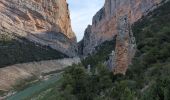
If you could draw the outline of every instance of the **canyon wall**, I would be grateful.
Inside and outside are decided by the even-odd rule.
[[[92,53],[95,51],[95,47],[99,45],[104,42],[104,41],[113,39],[113,37],[117,36],[116,40],[115,59],[115,63],[112,69],[115,74],[120,73],[125,74],[126,70],[127,70],[128,64],[130,64],[132,58],[135,52],[135,47],[136,47],[135,43],[135,39],[131,30],[131,25],[135,22],[140,19],[151,11],[158,7],[161,4],[167,0],[105,0],[105,3],[103,8],[99,10],[93,18],[92,25],[89,25],[85,32],[84,38],[81,42],[81,47],[82,51],[81,51],[84,56],[88,56],[87,55]]]
[[[25,37],[31,41],[40,43],[41,44],[49,46],[59,51],[68,55],[69,56],[76,56],[77,50],[76,42],[76,38],[74,32],[72,31],[71,24],[68,7],[66,0],[0,0],[0,30],[3,31],[13,34]]]

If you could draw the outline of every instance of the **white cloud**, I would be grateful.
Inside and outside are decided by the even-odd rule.
[[[85,28],[86,28],[88,24],[91,24],[92,20],[92,18],[99,9],[101,9],[104,4],[104,0],[67,0],[69,4],[70,14],[71,15],[72,27],[74,31],[76,34],[78,41],[80,41],[83,37]]]

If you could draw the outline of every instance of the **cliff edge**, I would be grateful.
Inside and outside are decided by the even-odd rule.
[[[4,31],[8,33],[14,34],[25,37],[31,41],[39,43],[50,47],[70,56],[76,56],[77,49],[76,44],[76,38],[74,32],[72,31],[70,17],[68,7],[66,0],[0,0],[0,27],[0,31]]]

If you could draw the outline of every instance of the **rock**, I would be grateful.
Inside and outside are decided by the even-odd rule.
[[[107,40],[111,40],[113,37],[117,36],[116,43],[116,51],[115,49],[116,55],[116,63],[113,70],[114,73],[121,73],[125,74],[128,64],[130,64],[131,59],[134,54],[135,42],[135,40],[132,33],[130,28],[132,24],[140,19],[147,14],[152,11],[164,2],[166,2],[166,0],[105,0],[105,3],[103,8],[97,12],[95,16],[93,18],[92,25],[86,29],[84,37],[82,41],[81,42],[82,48],[82,52],[83,56],[87,56],[87,55],[92,53],[95,47]],[[123,18],[126,18],[123,20],[119,20]],[[129,31],[132,34],[128,34]],[[125,19],[127,21],[124,23]]]
[[[126,73],[127,68],[128,70],[128,66],[130,63],[132,58],[135,54],[136,48],[136,43],[134,39],[133,41],[133,34],[131,28],[129,17],[130,16],[126,15],[124,16],[119,16],[117,29],[118,31],[116,39],[116,45],[115,52],[115,56],[113,56],[114,61],[115,65],[114,64],[112,71],[113,69],[114,74],[118,74],[120,73],[125,75]]]
[[[70,21],[70,17],[68,7],[68,3],[67,5],[66,0],[0,0],[0,30],[6,31],[9,33],[13,34],[17,34],[26,38],[34,42],[36,42],[40,43],[44,45],[47,45],[51,47],[72,57],[72,56],[76,56],[77,51],[76,38],[74,33],[72,30]],[[55,38],[59,36],[63,38],[63,40],[59,40]],[[53,34],[50,33],[55,33]]]
[[[115,66],[115,51],[111,51],[113,52],[109,55],[107,62],[106,60],[105,64],[111,72],[112,70]]]

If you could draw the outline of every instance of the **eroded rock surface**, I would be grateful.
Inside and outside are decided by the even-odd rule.
[[[105,3],[103,8],[99,11],[96,14],[93,18],[92,26],[88,27],[86,31],[85,30],[85,35],[81,43],[83,50],[82,48],[82,53],[85,57],[86,56],[91,53],[95,50],[94,48],[102,43],[107,40],[111,40],[113,37],[117,36],[116,43],[116,48],[115,52],[116,58],[116,63],[114,67],[117,69],[113,69],[114,73],[121,73],[125,74],[127,67],[131,60],[128,60],[135,54],[133,53],[132,53],[134,46],[132,42],[133,41],[134,42],[135,41],[133,37],[134,36],[128,33],[131,33],[131,29],[129,27],[135,22],[140,19],[151,11],[158,7],[161,4],[167,0],[105,0]]]
[[[120,74],[118,73],[125,74],[126,74],[126,69],[127,71],[128,66],[131,62],[131,60],[134,56],[136,51],[136,44],[135,37],[133,37],[132,29],[131,26],[129,18],[129,16],[127,15],[123,16],[119,16],[117,29],[118,31],[116,38],[116,45],[115,52],[115,56],[113,56],[114,61],[115,65],[113,65],[113,69],[112,69],[115,75],[116,74]]]
[[[0,30],[2,30],[12,34],[17,34],[21,36],[25,37],[30,40],[45,45],[47,45],[70,56],[75,56],[77,51],[76,43],[76,39],[75,35],[72,30],[70,22],[70,19],[68,7],[66,0],[0,0]]]

